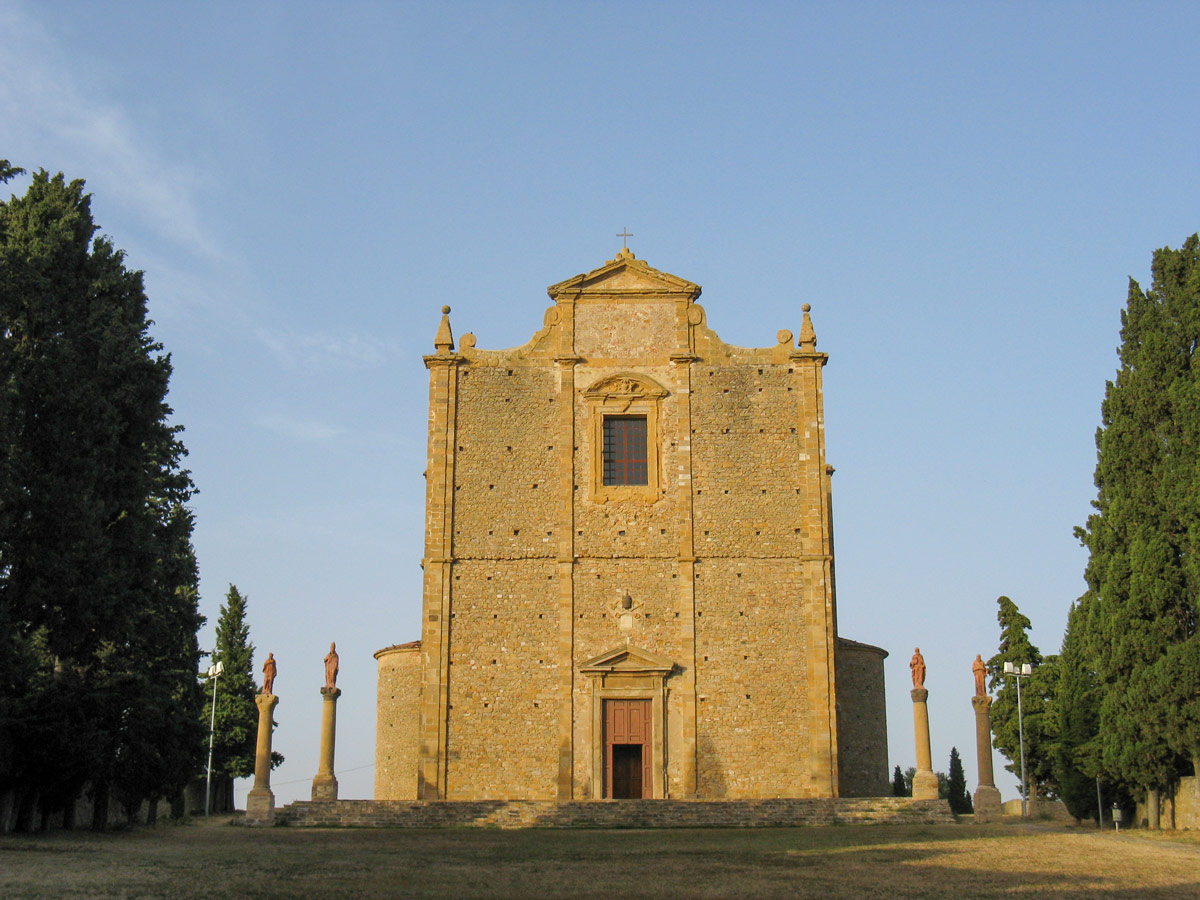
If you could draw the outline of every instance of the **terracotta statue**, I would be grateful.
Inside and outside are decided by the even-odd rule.
[[[269,695],[273,695],[273,685],[277,672],[277,664],[273,657],[273,653],[269,653],[263,668],[263,694]]]
[[[326,689],[334,689],[336,686],[336,681],[339,670],[339,659],[336,649],[335,643],[331,642],[330,650],[324,659],[325,667]]]
[[[982,661],[981,656],[977,654],[976,660],[974,662],[972,668],[975,680],[975,688],[976,696],[986,696],[985,678],[987,673],[986,664]]]
[[[912,679],[914,688],[923,689],[926,673],[926,667],[924,659],[918,647],[914,649],[914,654],[910,662],[910,668],[912,672]]]

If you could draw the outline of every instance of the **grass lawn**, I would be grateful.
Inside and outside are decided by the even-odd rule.
[[[597,830],[327,830],[171,824],[119,834],[62,833],[0,836],[0,899],[64,898],[202,900],[396,898],[687,898],[946,898],[952,900],[999,897],[1200,898],[1200,837],[1187,833],[1163,840],[1142,833],[1100,834],[1086,828],[1007,824],[983,826],[859,826],[765,829]]]

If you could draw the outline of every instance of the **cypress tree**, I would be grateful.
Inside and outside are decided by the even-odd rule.
[[[142,274],[126,269],[123,254],[97,232],[83,183],[39,171],[24,196],[0,204],[0,624],[8,642],[0,683],[0,791],[10,787],[22,811],[70,810],[83,785],[90,785],[96,804],[95,824],[105,825],[110,792],[129,807],[175,789],[195,769],[197,736],[184,723],[198,719],[196,572],[190,541],[191,517],[184,505],[194,489],[181,463],[185,452],[166,401],[171,362],[149,335]],[[31,811],[19,824],[32,828]]]
[[[1057,725],[1051,708],[1057,674],[1056,657],[1044,657],[1027,636],[1031,623],[1010,598],[1001,595],[998,599],[997,618],[1002,631],[997,654],[988,660],[989,686],[995,698],[991,708],[994,746],[1010,761],[1005,768],[1020,779],[1021,771],[1020,726],[1023,719],[1026,767],[1030,798],[1057,796],[1052,757]],[[1005,662],[1012,662],[1018,671],[1025,662],[1031,665],[1033,675],[1022,680],[1019,716],[1016,678],[1003,676]]]
[[[892,783],[893,797],[903,797],[910,796],[910,789],[905,779],[904,774],[899,765],[895,765],[893,774]]]
[[[1094,671],[1100,695],[1097,741],[1101,766],[1110,780],[1137,786],[1148,795],[1152,820],[1158,792],[1181,772],[1180,753],[1195,758],[1200,747],[1200,700],[1172,695],[1172,679],[1186,680],[1192,671],[1200,579],[1200,363],[1195,356],[1200,337],[1200,240],[1193,234],[1178,251],[1163,247],[1152,255],[1152,290],[1146,292],[1131,278],[1122,323],[1117,380],[1107,383],[1098,438],[1095,511],[1077,533],[1091,555],[1085,574],[1088,590],[1081,602],[1088,614],[1071,625],[1084,630],[1079,643],[1091,652],[1086,664]]]
[[[1060,678],[1056,693],[1056,711],[1059,740],[1055,745],[1052,762],[1060,797],[1072,815],[1078,818],[1097,818],[1097,800],[1096,781],[1103,773],[1099,733],[1101,689],[1090,649],[1086,644],[1086,630],[1084,622],[1087,611],[1082,601],[1073,605],[1068,617],[1068,624],[1059,658]]]
[[[967,788],[966,780],[960,756],[956,747],[952,747],[949,760],[949,771],[947,781],[947,799],[953,813],[957,815],[968,814],[973,811],[973,803]]]
[[[212,661],[223,663],[224,670],[218,681],[213,748],[213,808],[218,811],[232,809],[232,779],[253,775],[254,768],[258,713],[254,701],[256,690],[254,679],[253,646],[249,640],[249,627],[246,621],[247,600],[232,583],[229,588],[216,625],[216,645]],[[210,686],[207,690],[202,721],[206,732],[212,721],[212,692]]]

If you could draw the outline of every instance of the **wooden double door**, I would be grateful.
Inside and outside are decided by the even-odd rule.
[[[604,700],[604,738],[605,748],[604,797],[617,799],[648,798],[653,796],[652,759],[652,721],[650,700]]]

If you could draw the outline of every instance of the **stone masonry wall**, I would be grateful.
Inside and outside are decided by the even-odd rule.
[[[554,554],[557,523],[556,469],[561,446],[554,429],[558,398],[552,371],[516,359],[507,364],[466,366],[460,371],[456,438],[452,585],[447,742],[447,799],[506,798],[548,799],[555,796],[557,771],[557,705],[553,683],[558,666]]]
[[[558,668],[552,561],[530,560],[460,560],[453,566],[455,599],[452,613],[450,654],[447,799],[553,799],[557,772],[557,702],[553,681]]]
[[[802,565],[795,560],[767,565],[755,558],[702,559],[696,566],[697,711],[699,796],[706,798],[797,797],[816,795],[806,778],[811,722],[807,714],[803,637],[807,621],[803,607]]]
[[[1164,790],[1160,798],[1160,827],[1164,829],[1200,829],[1200,778],[1193,776],[1179,778],[1172,795]],[[1135,822],[1140,826],[1142,822],[1147,820],[1147,810],[1144,798],[1136,803]],[[1106,810],[1106,821],[1110,820],[1110,815]]]
[[[555,432],[556,394],[553,372],[516,361],[508,365],[474,365],[462,368],[459,379],[458,414],[456,422],[455,483],[453,526],[453,555],[455,559],[499,559],[554,558],[554,532],[558,502],[555,480],[558,455],[564,450]]]
[[[812,565],[801,557],[821,554],[822,526],[818,480],[805,477],[819,462],[804,455],[803,433],[816,427],[808,393],[796,376],[794,365],[765,363],[717,364],[702,360],[693,366],[692,433],[696,575],[699,794],[706,797],[821,796],[829,790],[809,783],[810,730],[825,727],[808,716],[813,700],[806,674],[809,629],[822,627],[814,612],[823,592],[818,569],[814,594]]]
[[[634,828],[777,827],[848,825],[918,825],[953,824],[955,820],[946,801],[888,797],[867,799],[777,799],[713,802],[628,800],[612,803],[530,801],[421,802],[385,802],[343,799],[335,802],[295,802],[276,811],[277,824],[296,827],[486,828]]]
[[[817,428],[803,385],[796,376],[794,365],[699,365],[693,366],[692,437],[696,556],[704,557],[782,558],[821,553],[822,525],[817,460],[806,457],[805,432]]]
[[[376,800],[414,800],[416,795],[417,749],[417,731],[420,694],[420,641],[382,649],[375,654],[378,665],[376,760],[374,796]]]
[[[837,712],[839,759],[839,795],[843,797],[873,797],[886,795],[890,790],[887,750],[886,708],[884,686],[884,660],[888,653],[879,648],[839,638],[837,646]]]

